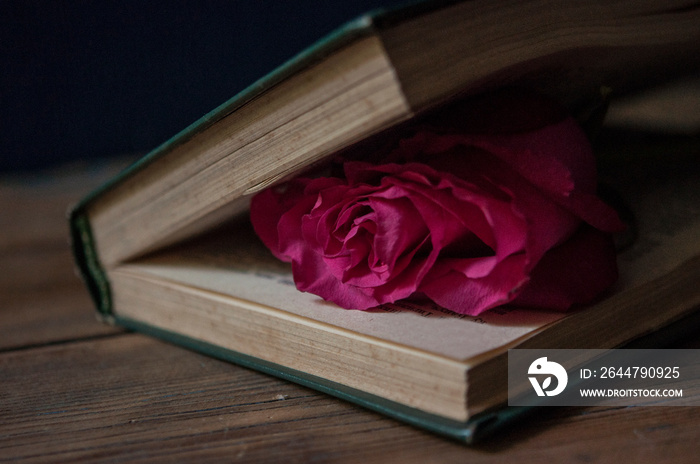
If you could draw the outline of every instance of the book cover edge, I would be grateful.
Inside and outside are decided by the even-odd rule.
[[[407,424],[468,445],[477,443],[498,430],[528,414],[533,408],[500,406],[475,415],[464,422],[454,420],[438,416],[331,381],[271,362],[195,339],[187,336],[122,316],[114,316],[112,322],[129,330],[141,333],[184,348],[291,382],[349,402]]]

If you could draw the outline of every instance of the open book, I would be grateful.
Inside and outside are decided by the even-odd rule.
[[[602,348],[618,346],[689,314],[700,302],[700,291],[695,283],[700,273],[700,219],[697,170],[683,169],[663,181],[640,185],[627,164],[652,169],[655,157],[609,164],[608,173],[616,190],[626,199],[639,227],[639,238],[620,256],[621,280],[600,304],[568,314],[503,307],[475,317],[454,314],[435,306],[400,303],[365,311],[347,311],[294,288],[289,267],[274,260],[251,232],[245,213],[251,195],[369,137],[381,137],[388,129],[460,95],[472,94],[507,84],[534,88],[558,99],[571,110],[581,114],[599,97],[601,85],[626,93],[673,74],[698,52],[700,9],[659,2],[556,2],[533,1],[519,2],[422,2],[403,9],[367,15],[333,34],[179,134],[80,203],[71,213],[71,228],[77,264],[105,319],[325,391],[445,434],[470,440],[479,424],[492,424],[491,411],[506,400],[505,356],[508,348]],[[657,219],[660,206],[667,211],[683,211],[682,218]]]

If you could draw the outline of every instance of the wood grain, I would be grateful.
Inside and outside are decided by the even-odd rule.
[[[121,331],[96,322],[92,303],[82,283],[75,274],[69,239],[66,215],[68,208],[91,190],[121,169],[131,159],[122,159],[95,166],[79,166],[0,179],[0,350],[98,336]]]
[[[122,334],[102,339],[76,342],[4,353],[0,359],[2,370],[2,413],[0,417],[0,456],[31,461],[82,462],[97,460],[118,460],[142,462],[238,460],[242,462],[468,462],[489,462],[501,460],[540,463],[554,456],[568,462],[611,462],[624,458],[636,462],[690,462],[695,438],[700,435],[700,411],[694,408],[551,409],[476,447],[470,448],[403,425],[307,389],[135,334]]]
[[[96,322],[88,295],[73,273],[62,216],[66,200],[78,194],[59,182],[53,194],[38,188],[35,195],[17,182],[2,184],[1,193],[22,190],[11,198],[31,198],[32,209],[0,199],[0,216],[7,229],[0,228],[0,317],[0,462],[131,462],[372,463],[553,462],[608,463],[631,462],[696,462],[697,439],[700,435],[700,408],[542,408],[533,416],[480,445],[471,448],[413,428],[314,391],[143,336],[114,329]],[[697,348],[699,337],[693,335],[676,346]]]

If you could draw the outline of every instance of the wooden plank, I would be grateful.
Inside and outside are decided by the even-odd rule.
[[[60,170],[0,178],[0,350],[95,336],[118,332],[118,330],[96,322],[94,307],[83,284],[75,274],[73,260],[70,249],[66,211],[70,205],[124,166],[127,160],[118,160],[96,167],[65,168]]]
[[[0,178],[0,252],[27,247],[45,246],[49,244],[65,246],[68,242],[67,212],[70,206],[125,167],[134,156],[113,159],[93,164],[70,165],[50,170],[12,175],[6,174]]]
[[[70,286],[80,283],[74,271],[73,259],[67,243],[58,245],[46,244],[38,244],[33,247],[13,249],[0,252],[0,256],[3,268],[7,271],[0,274],[0,293],[5,294],[13,292],[17,293],[34,291],[38,289],[50,287],[52,288]]]
[[[97,336],[122,331],[98,322],[95,316],[94,306],[83,284],[74,273],[73,260],[65,238],[62,243],[40,242],[34,247],[20,247],[0,251],[0,267],[4,268],[0,275],[0,350],[4,350],[40,344]]]
[[[26,347],[101,336],[122,332],[122,329],[109,326],[98,321],[96,317],[93,305],[83,285],[76,285],[43,288],[39,287],[31,292],[4,292],[0,298],[0,351],[16,349]]]
[[[262,463],[325,462],[402,463],[449,462],[549,462],[555,455],[558,462],[692,462],[700,429],[700,411],[696,408],[665,408],[661,407],[598,409],[549,408],[482,445],[470,448],[407,426],[304,388],[135,334],[124,334],[108,338],[0,353],[0,459],[21,459],[25,462],[91,462],[98,461],[157,462],[249,462]]]

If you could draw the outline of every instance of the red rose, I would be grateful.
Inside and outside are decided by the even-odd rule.
[[[564,116],[550,103],[531,95],[507,93],[476,101],[460,110],[441,114],[439,129],[422,129],[385,157],[392,162],[376,165],[364,162],[345,162],[345,177],[299,178],[257,194],[251,203],[251,221],[258,235],[278,258],[291,263],[295,282],[299,290],[314,293],[345,308],[365,309],[407,298],[423,296],[452,311],[473,315],[508,302],[536,307],[566,309],[576,303],[589,302],[617,278],[615,251],[609,233],[621,227],[615,213],[595,196],[595,164],[588,140],[572,118]]]

